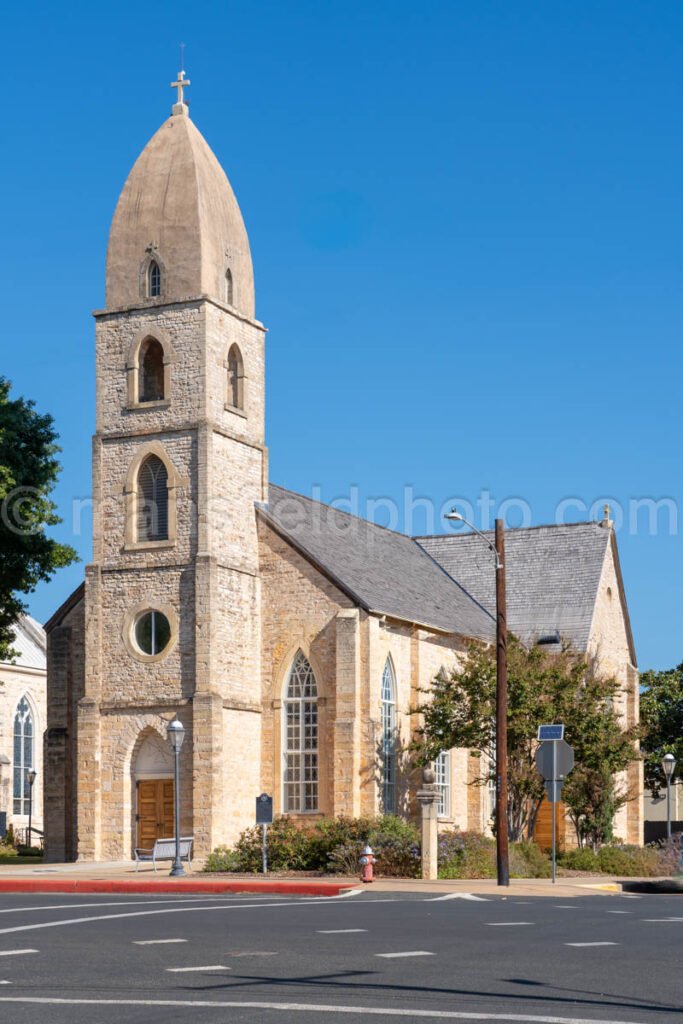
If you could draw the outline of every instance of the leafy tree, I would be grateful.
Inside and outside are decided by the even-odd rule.
[[[640,709],[643,734],[641,747],[645,755],[645,784],[657,798],[665,784],[665,778],[661,766],[663,756],[667,753],[673,754],[676,759],[678,772],[683,772],[683,663],[676,668],[658,672],[650,670],[641,675],[641,685],[645,688],[640,701]]]
[[[56,456],[59,450],[51,416],[36,412],[34,403],[23,398],[10,399],[10,383],[0,376],[0,661],[12,658],[13,627],[26,607],[20,596],[32,592],[40,581],[49,580],[56,570],[78,559],[73,548],[59,543],[45,535],[46,528],[58,524],[60,520],[50,496],[60,469]]]
[[[620,691],[617,681],[599,677],[589,662],[566,648],[555,654],[537,646],[527,648],[511,635],[508,642],[508,831],[511,842],[532,837],[539,808],[544,796],[544,784],[535,767],[537,726],[554,721],[564,722],[566,739],[575,749],[577,767],[565,785],[563,796],[580,841],[602,842],[610,833],[606,823],[629,795],[616,792],[613,775],[638,757],[634,744],[635,732],[624,730],[612,706]],[[480,765],[475,784],[484,785],[494,778],[495,734],[496,649],[472,643],[462,668],[437,676],[430,687],[423,690],[425,699],[418,709],[423,722],[413,746],[420,764],[433,760],[441,750],[457,747],[469,749]]]

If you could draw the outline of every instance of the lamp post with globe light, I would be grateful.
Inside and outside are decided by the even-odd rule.
[[[672,835],[671,818],[671,784],[676,764],[676,760],[673,754],[668,753],[663,757],[662,764],[662,768],[665,776],[667,789],[667,839],[670,840]]]
[[[183,743],[185,730],[181,722],[176,717],[167,725],[167,733],[174,755],[174,809],[175,831],[175,859],[170,872],[170,876],[184,876],[180,853],[180,805],[179,782],[179,755]]]
[[[504,523],[502,519],[495,519],[494,542],[469,522],[455,508],[445,515],[446,520],[463,522],[481,537],[495,556],[496,586],[496,641],[497,655],[495,744],[496,820],[497,885],[509,886],[509,859],[507,813],[507,655],[506,590],[504,536]]]

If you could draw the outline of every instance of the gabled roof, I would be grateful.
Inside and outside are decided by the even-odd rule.
[[[53,614],[45,624],[44,629],[46,633],[50,633],[52,629],[61,624],[66,615],[84,599],[85,593],[85,582],[83,581],[66,599]]]
[[[46,638],[44,630],[36,620],[27,615],[21,617],[14,627],[14,637],[11,645],[17,656],[14,662],[3,663],[20,667],[36,669],[46,671]]]
[[[260,513],[276,532],[295,547],[359,606],[369,611],[462,636],[491,640],[495,633],[494,619],[460,584],[451,579],[431,557],[411,538],[274,485],[269,485],[269,503],[257,506]]]
[[[588,645],[599,586],[608,547],[612,544],[626,627],[634,665],[635,658],[613,530],[593,522],[506,530],[505,540],[508,628],[526,643],[556,633],[578,650],[585,651]],[[416,538],[418,542],[453,578],[457,580],[486,608],[495,611],[495,573],[493,569],[493,555],[479,536],[470,533]],[[485,535],[493,541],[493,532]]]

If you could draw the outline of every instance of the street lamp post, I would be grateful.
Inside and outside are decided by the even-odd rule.
[[[33,787],[38,773],[32,769],[27,773],[27,777],[29,784],[29,803],[28,826],[28,848],[30,849],[32,845],[32,815],[33,793]]]
[[[180,807],[179,784],[179,755],[183,743],[185,730],[181,722],[176,717],[167,725],[167,733],[174,755],[174,809],[175,831],[175,857],[170,876],[185,876],[180,854]]]
[[[509,860],[507,814],[507,644],[504,524],[502,519],[495,519],[494,543],[453,508],[445,517],[447,520],[462,521],[483,539],[495,556],[496,584],[496,664],[497,668],[496,699],[496,747],[495,768],[496,790],[496,815],[497,882],[499,886],[509,886]]]
[[[667,792],[667,839],[670,840],[672,835],[671,818],[671,783],[676,764],[674,754],[668,753],[663,757],[662,766],[666,780]]]

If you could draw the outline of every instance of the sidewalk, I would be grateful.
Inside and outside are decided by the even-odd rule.
[[[420,879],[377,878],[371,885],[363,885],[357,877],[331,878],[286,877],[250,875],[205,874],[200,871],[190,871],[182,878],[169,877],[170,864],[165,863],[155,872],[151,865],[144,865],[137,871],[130,861],[115,862],[82,862],[59,864],[16,865],[0,864],[0,892],[117,892],[121,893],[180,892],[213,893],[244,892],[301,895],[336,896],[353,889],[393,893],[421,893],[445,896],[450,894],[487,896],[564,898],[622,892],[622,883],[610,876],[560,878],[554,886],[549,879],[512,879],[509,888],[499,888],[494,879],[424,881]]]

